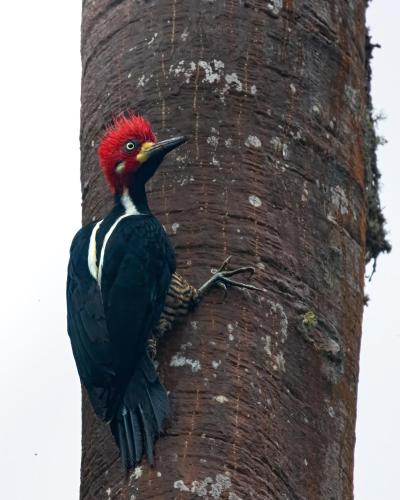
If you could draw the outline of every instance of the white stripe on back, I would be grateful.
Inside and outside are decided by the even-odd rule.
[[[96,235],[99,228],[103,220],[100,220],[94,227],[91,234],[89,243],[88,256],[88,266],[90,274],[97,280],[98,274],[97,260],[96,243]]]
[[[140,215],[140,213],[137,209],[130,196],[127,188],[125,188],[122,196],[121,197],[121,202],[125,209],[125,213],[117,219],[106,234],[104,238],[103,243],[101,250],[98,270],[97,275],[97,281],[100,288],[101,288],[102,272],[105,254],[106,246],[109,239],[116,227],[122,219],[132,215]]]

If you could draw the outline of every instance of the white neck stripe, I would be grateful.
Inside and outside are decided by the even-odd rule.
[[[121,202],[125,209],[125,214],[132,215],[138,215],[140,214],[135,205],[131,197],[127,188],[124,188],[123,194],[122,194],[121,198]]]

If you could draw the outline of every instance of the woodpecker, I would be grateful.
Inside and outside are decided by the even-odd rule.
[[[186,137],[180,136],[158,142],[148,122],[142,116],[130,115],[117,117],[105,132],[98,149],[99,162],[105,177],[115,197],[114,207],[105,218],[82,227],[75,236],[71,244],[67,283],[67,327],[80,379],[86,389],[95,413],[104,421],[108,423],[119,448],[124,470],[136,466],[146,454],[149,464],[154,464],[154,443],[163,431],[169,408],[167,392],[160,381],[153,361],[158,338],[172,328],[175,321],[186,314],[198,304],[206,292],[216,285],[222,287],[225,293],[228,286],[260,290],[252,285],[232,280],[232,275],[255,272],[252,266],[229,270],[229,257],[209,280],[197,290],[176,272],[174,251],[162,226],[150,211],[146,195],[145,186],[169,152],[186,142]]]

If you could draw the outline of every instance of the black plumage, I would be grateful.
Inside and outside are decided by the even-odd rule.
[[[174,253],[163,228],[149,211],[144,185],[154,173],[166,154],[187,140],[180,137],[156,143],[148,123],[140,117],[132,117],[128,119],[121,117],[106,133],[99,148],[100,163],[116,194],[114,208],[102,221],[85,226],[77,233],[71,245],[67,284],[67,326],[78,371],[96,414],[102,419],[110,423],[112,432],[119,447],[125,470],[136,465],[145,453],[150,464],[154,463],[154,442],[162,431],[169,409],[167,393],[160,381],[147,349],[148,342],[159,321],[175,267]]]
[[[102,419],[109,421],[127,467],[132,466],[140,460],[144,448],[149,461],[153,463],[153,442],[162,430],[164,421],[168,414],[168,401],[165,389],[160,383],[152,361],[147,354],[147,341],[159,321],[175,265],[173,250],[161,225],[151,214],[121,216],[125,212],[119,198],[114,209],[102,222],[97,232],[96,245],[96,265],[101,266],[101,250],[106,243],[100,284],[89,271],[88,260],[90,237],[96,224],[90,224],[79,231],[72,243],[67,286],[68,330],[80,377],[86,388],[95,411]],[[106,241],[112,226],[119,220]]]

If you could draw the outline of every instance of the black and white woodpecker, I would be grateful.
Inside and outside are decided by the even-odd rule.
[[[205,293],[213,286],[235,286],[256,290],[254,286],[233,281],[230,277],[243,272],[253,273],[254,269],[250,267],[228,270],[229,258],[204,285],[196,289],[186,282],[176,271],[174,251],[162,226],[149,210],[144,184],[153,176],[166,154],[186,141],[183,136],[157,142],[148,122],[140,116],[118,117],[107,130],[99,146],[99,160],[106,178],[115,195],[115,206],[104,219],[84,226],[75,236],[71,246],[67,285],[67,312],[68,331],[80,379],[86,388],[95,413],[109,424],[121,454],[125,470],[138,464],[145,453],[149,463],[154,464],[154,442],[163,430],[169,411],[167,392],[159,380],[151,355],[154,350],[154,340],[170,329],[175,320],[197,305]]]

